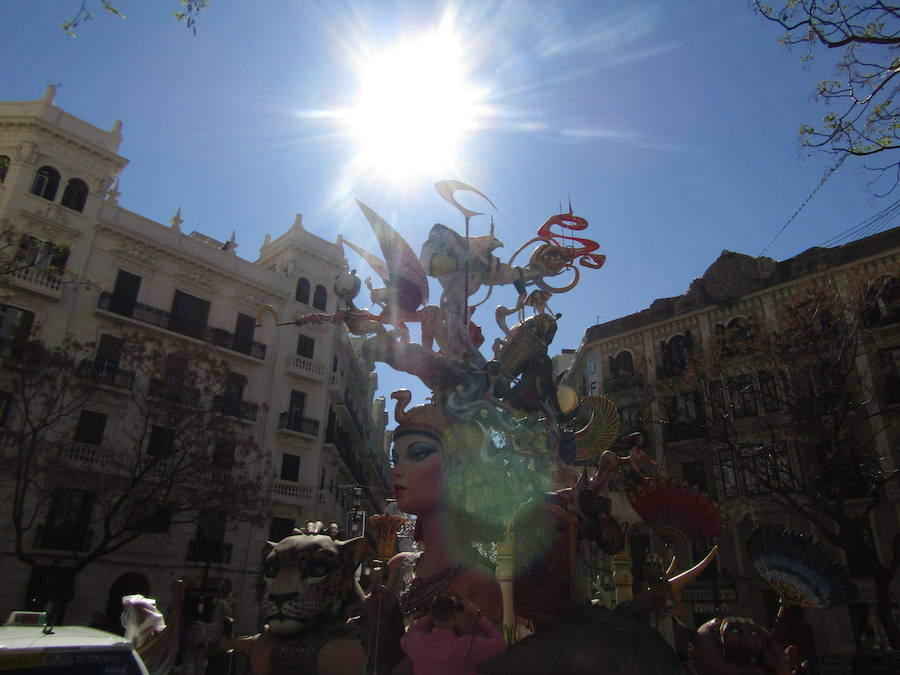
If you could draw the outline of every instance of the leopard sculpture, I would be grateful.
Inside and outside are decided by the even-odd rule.
[[[365,555],[368,545],[363,538],[345,541],[332,540],[330,536],[300,534],[290,536],[271,546],[265,558],[264,573],[271,581],[261,603],[262,617],[272,633],[279,635],[291,635],[324,626],[342,626],[362,600],[363,594],[353,574]]]
[[[363,593],[355,577],[355,571],[369,551],[368,543],[361,537],[346,541],[334,540],[326,534],[295,534],[276,543],[268,542],[264,565],[264,574],[270,581],[261,602],[261,617],[267,628],[261,635],[236,640],[232,646],[237,650],[249,652],[254,675],[272,675],[344,671],[340,664],[321,664],[346,657],[352,652],[361,655],[359,644],[348,632],[347,620],[354,615],[363,599]]]

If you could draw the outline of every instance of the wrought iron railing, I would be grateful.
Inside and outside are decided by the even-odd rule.
[[[113,293],[104,291],[100,295],[97,308],[134,319],[141,322],[199,339],[230,350],[249,355],[264,361],[266,353],[266,345],[258,342],[242,340],[233,333],[224,329],[205,326],[192,321],[172,320],[171,313],[159,308],[115,296]]]
[[[289,411],[282,411],[279,416],[279,429],[284,429],[298,432],[314,436],[318,436],[319,433],[320,421],[316,419],[304,417],[302,415]]]

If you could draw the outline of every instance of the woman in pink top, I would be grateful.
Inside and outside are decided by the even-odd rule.
[[[505,650],[505,642],[500,631],[478,608],[472,601],[442,594],[435,599],[430,613],[412,624],[401,640],[401,646],[412,662],[415,675],[476,675],[476,666]],[[475,633],[460,634],[461,626],[470,624],[475,620]]]

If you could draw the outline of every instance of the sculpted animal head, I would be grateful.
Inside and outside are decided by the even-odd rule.
[[[737,616],[729,616],[710,620],[697,629],[694,644],[694,660],[702,673],[724,673],[755,672],[770,674],[788,672],[788,659],[774,635],[751,619]]]
[[[355,571],[369,550],[366,540],[362,537],[346,541],[333,540],[330,536],[322,534],[298,534],[287,537],[276,544],[270,542],[264,565],[264,574],[270,581],[261,603],[261,610],[264,622],[268,624],[271,632],[278,635],[293,635],[311,627],[322,628],[340,627],[352,614],[355,607],[362,599],[363,593],[354,576]]]
[[[723,651],[727,659],[739,665],[752,665],[756,664],[764,649],[768,638],[768,632],[751,619],[743,617],[730,616],[723,619],[719,627],[720,638]]]

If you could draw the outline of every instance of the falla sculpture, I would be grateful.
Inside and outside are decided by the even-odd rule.
[[[483,619],[503,628],[508,642],[515,642],[517,623],[526,622],[539,632],[521,644],[531,650],[542,629],[561,622],[579,599],[575,577],[579,542],[591,541],[611,555],[623,550],[629,525],[639,519],[624,498],[616,500],[609,492],[609,479],[619,467],[638,461],[635,453],[624,462],[604,455],[618,436],[618,415],[612,402],[602,397],[583,397],[554,378],[549,351],[560,317],[550,309],[554,295],[575,289],[583,273],[600,269],[606,260],[597,243],[585,236],[589,221],[569,211],[550,217],[504,261],[497,253],[503,247],[490,225],[487,234],[472,234],[472,220],[483,214],[458,204],[456,193],[466,192],[494,206],[482,192],[460,181],[439,181],[437,193],[461,213],[464,229],[462,235],[444,224],[433,225],[418,257],[402,236],[369,206],[358,203],[380,246],[381,256],[343,238],[342,243],[371,267],[384,285],[362,280],[348,267],[333,283],[340,305],[334,313],[312,313],[287,322],[299,326],[318,323],[343,324],[351,334],[363,337],[362,354],[371,363],[380,362],[419,379],[432,391],[429,403],[412,406],[409,391],[394,391],[396,428],[393,433],[391,478],[399,511],[415,517],[418,551],[388,556],[394,539],[382,517],[375,529],[383,534],[378,550],[383,563],[361,604],[354,584],[328,584],[329,591],[350,593],[350,599],[334,598],[320,603],[329,620],[310,617],[303,630],[328,625],[329,635],[304,634],[302,641],[316,648],[303,650],[303,672],[385,674],[414,672],[399,645],[407,625],[428,615],[434,599],[446,595],[478,608],[478,621],[467,614],[456,617],[455,631],[462,636],[476,634]],[[618,614],[615,619],[595,613],[589,624],[661,640],[648,626]],[[483,353],[485,338],[475,312],[496,293],[504,296],[493,312],[500,337]],[[299,638],[270,630],[263,635],[273,656],[286,650],[277,644]],[[257,675],[290,671],[290,665],[258,658]],[[297,584],[295,603],[305,604],[304,593],[321,596],[314,584]],[[347,633],[338,634],[342,619],[359,607]],[[370,308],[356,305],[364,284],[369,293]],[[493,660],[498,672],[517,646]],[[358,559],[363,544],[354,541],[348,564]],[[293,541],[292,548],[317,549],[320,543]],[[408,325],[419,324],[421,341],[412,341]],[[575,466],[599,466],[592,478]],[[431,305],[430,278],[441,289]],[[666,654],[664,642],[657,651],[638,650],[645,654]],[[465,672],[475,672],[477,663],[465,663]],[[615,510],[617,501],[628,510],[624,516]],[[347,646],[359,635],[359,647]]]

